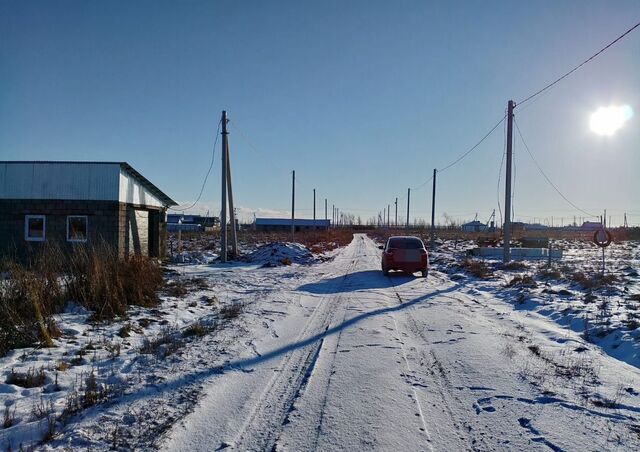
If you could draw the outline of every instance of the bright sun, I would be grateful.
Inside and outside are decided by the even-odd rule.
[[[590,127],[592,131],[599,135],[607,136],[611,136],[618,130],[623,127],[624,123],[633,117],[633,111],[631,107],[627,105],[617,106],[601,107],[591,114],[590,121]]]

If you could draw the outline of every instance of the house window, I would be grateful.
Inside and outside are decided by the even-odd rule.
[[[87,216],[67,216],[67,241],[74,242],[86,242],[88,235],[88,220]]]
[[[30,241],[44,241],[45,239],[46,220],[44,215],[25,215],[25,240]]]

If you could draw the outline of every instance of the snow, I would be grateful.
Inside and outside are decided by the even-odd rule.
[[[475,278],[458,265],[469,244],[444,242],[432,257],[434,263],[428,279],[400,274],[381,275],[377,245],[365,235],[357,234],[350,245],[330,253],[330,260],[310,256],[302,245],[283,243],[258,249],[250,261],[231,264],[192,263],[171,266],[170,282],[188,290],[164,293],[162,305],[154,309],[132,309],[128,320],[108,325],[88,324],[88,313],[72,305],[57,321],[65,329],[55,348],[18,350],[0,359],[0,371],[6,377],[12,369],[45,368],[48,388],[53,390],[56,363],[78,357],[79,350],[85,350],[82,362],[58,373],[59,391],[49,392],[0,383],[0,403],[16,407],[17,425],[0,430],[0,448],[37,445],[47,422],[29,420],[33,406],[41,397],[52,401],[58,414],[81,376],[94,371],[100,384],[112,383],[117,390],[109,399],[70,418],[53,440],[37,447],[46,450],[103,450],[112,449],[215,450],[458,450],[520,449],[584,450],[635,450],[639,449],[640,375],[637,358],[637,331],[624,330],[628,293],[639,293],[637,277],[628,276],[616,287],[593,292],[614,307],[608,336],[587,341],[582,333],[595,303],[581,303],[584,290],[568,279],[545,281],[535,274],[536,287],[507,284],[517,275],[534,274],[539,263],[513,272],[487,261],[494,274],[488,279]],[[637,246],[626,244],[611,250],[611,271],[629,275],[638,269]],[[170,337],[181,338],[179,347],[166,355],[170,342],[163,344],[157,353],[141,354],[145,341]],[[569,264],[585,270],[592,248],[565,250]],[[211,328],[201,335],[184,334],[197,322]],[[128,338],[117,335],[125,323],[132,325]],[[108,351],[112,343],[121,344],[118,357]],[[292,265],[280,265],[285,256]]]
[[[286,242],[282,243],[272,243],[263,245],[258,248],[247,256],[246,260],[252,263],[260,265],[264,267],[272,267],[284,265],[291,265],[292,263],[303,264],[309,264],[315,262],[316,258],[310,250],[303,245],[297,243]]]

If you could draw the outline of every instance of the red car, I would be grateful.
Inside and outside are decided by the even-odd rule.
[[[394,236],[389,238],[384,246],[378,246],[383,250],[381,263],[383,274],[388,275],[390,270],[398,270],[412,274],[420,270],[423,277],[427,277],[429,268],[428,259],[428,253],[421,239],[413,236]]]

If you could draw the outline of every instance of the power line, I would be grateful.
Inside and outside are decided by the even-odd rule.
[[[569,200],[557,187],[549,178],[545,173],[531,152],[528,146],[525,141],[517,123],[514,117],[514,122],[517,131],[523,144],[529,155],[540,172],[547,181],[562,198],[569,204],[577,210],[591,217],[596,217],[598,216],[593,214],[582,209]]]
[[[518,102],[516,105],[521,105],[537,96],[561,81],[597,57],[637,28],[640,27],[640,22],[639,22],[626,31],[621,35],[594,54],[575,67],[558,78],[545,86],[541,89],[535,92],[527,97],[523,100]]]
[[[196,200],[189,206],[185,208],[170,208],[169,210],[180,212],[183,212],[192,208],[198,203],[202,196],[207,181],[213,167],[215,161],[215,157],[216,147],[220,131],[221,121],[219,121],[214,142],[211,162],[205,177],[202,184],[199,194]]]
[[[460,162],[472,152],[490,136],[498,127],[502,123],[506,117],[506,113],[481,139],[467,151],[455,160],[446,166],[436,171],[440,173],[450,168]]]
[[[464,153],[459,157],[455,160],[441,169],[437,169],[437,172],[440,173],[450,168],[458,163],[468,156],[472,152],[480,146],[498,127],[503,122],[506,117],[506,113],[483,137]],[[431,181],[433,179],[433,175],[426,180],[417,186],[410,189],[413,191],[421,188]],[[398,198],[398,201],[406,199],[406,194]]]

